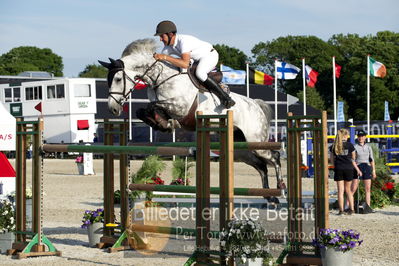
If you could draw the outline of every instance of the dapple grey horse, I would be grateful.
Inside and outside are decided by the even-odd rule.
[[[108,84],[110,88],[108,102],[109,109],[116,116],[120,115],[124,104],[132,88],[144,82],[147,86],[147,92],[150,103],[147,110],[142,109],[137,112],[138,117],[157,129],[170,129],[177,125],[187,129],[196,129],[190,123],[196,110],[202,110],[204,114],[210,113],[221,113],[225,111],[219,102],[218,98],[207,92],[199,93],[198,89],[193,84],[187,74],[168,64],[154,59],[152,54],[158,49],[154,39],[141,39],[133,42],[126,47],[122,54],[121,59],[116,60],[110,59],[110,63],[99,61],[103,66],[108,67]],[[269,137],[269,128],[272,112],[270,106],[262,100],[249,98],[235,93],[229,93],[236,103],[232,108],[234,124],[234,141],[267,142]],[[235,160],[244,162],[254,167],[261,174],[263,188],[269,188],[267,163],[275,168],[277,180],[277,187],[283,185],[281,174],[281,168],[279,152],[266,150],[242,151],[236,150],[235,155]],[[168,121],[167,126],[164,122],[163,127],[158,124],[160,117]],[[197,108],[197,94],[202,101]]]

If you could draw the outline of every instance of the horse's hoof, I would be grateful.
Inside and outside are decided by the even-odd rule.
[[[231,107],[235,105],[235,101],[231,98],[227,99],[223,102],[223,106],[224,105],[226,109],[230,109]]]
[[[181,128],[181,124],[179,123],[180,122],[174,119],[169,119],[168,122],[168,128],[172,129],[172,130],[174,129]]]
[[[280,202],[278,198],[276,197],[270,197],[268,200],[269,203],[276,204],[280,204]]]

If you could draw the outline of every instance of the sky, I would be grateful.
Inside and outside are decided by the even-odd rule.
[[[124,48],[132,41],[145,38],[160,39],[154,36],[156,25],[163,20],[171,20],[175,22],[179,33],[192,35],[214,44],[224,44],[241,50],[248,56],[252,56],[251,49],[260,42],[265,42],[289,35],[314,35],[326,41],[334,34],[358,34],[362,36],[386,30],[399,32],[399,0],[248,0],[244,1],[176,0],[149,0],[143,1],[129,0],[0,0],[0,54],[6,53],[13,48],[21,46],[35,46],[41,48],[49,48],[55,53],[63,58],[65,77],[76,77],[85,69],[86,65],[97,63],[97,60],[107,60],[108,57],[119,58]],[[163,47],[160,41],[159,48]]]

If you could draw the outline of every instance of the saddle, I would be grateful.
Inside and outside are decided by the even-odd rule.
[[[198,66],[198,62],[194,62],[187,70],[187,73],[190,79],[195,86],[202,91],[208,91],[206,87],[203,84],[196,76],[195,74],[197,66]],[[215,82],[220,83],[222,80],[223,75],[222,72],[218,71],[214,72],[210,72],[208,73],[208,77],[214,80]]]

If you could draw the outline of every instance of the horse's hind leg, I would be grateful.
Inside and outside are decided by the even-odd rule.
[[[279,151],[271,151],[271,158],[268,160],[267,160],[269,164],[270,164],[275,168],[277,183],[277,188],[283,189],[287,188],[286,187],[283,180],[281,172],[281,168],[280,153]]]
[[[236,161],[241,161],[253,167],[257,170],[261,177],[262,185],[263,188],[269,188],[268,177],[268,172],[267,165],[263,158],[251,151],[236,150],[234,153],[234,157]]]

